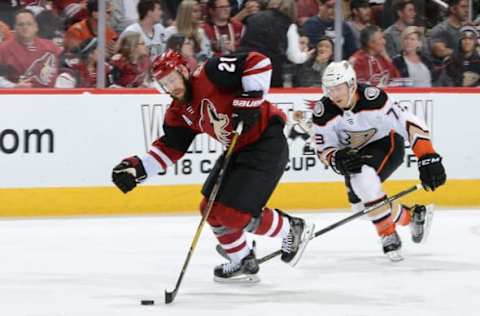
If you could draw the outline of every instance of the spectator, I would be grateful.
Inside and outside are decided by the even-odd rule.
[[[147,48],[142,35],[136,32],[128,32],[121,38],[118,54],[113,55],[110,62],[113,68],[111,72],[111,80],[113,85],[127,88],[148,87],[149,85],[149,79],[148,77],[150,65],[150,60]]]
[[[52,2],[53,8],[61,18],[65,19],[65,24],[66,28],[70,27],[70,26],[87,18],[88,16],[87,4],[87,0],[57,0]]]
[[[393,59],[393,63],[399,71],[401,78],[407,78],[407,82],[409,86],[420,87],[428,87],[432,86],[432,79],[436,79],[432,73],[434,68],[429,58],[420,52],[422,44],[422,34],[419,28],[415,26],[408,26],[403,31],[401,36],[402,44],[402,54],[397,56]]]
[[[298,16],[296,21],[299,26],[303,26],[303,25],[306,21],[309,18],[317,14],[319,10],[319,1],[317,0],[299,0],[295,3],[297,3]]]
[[[380,87],[386,87],[392,80],[392,79],[400,77],[400,75],[396,67],[391,63],[391,59],[386,52],[385,45],[385,40],[382,31],[378,26],[371,25],[364,28],[361,32],[361,48],[349,59],[356,72],[358,82],[364,84],[368,84]]]
[[[20,9],[15,16],[15,37],[0,44],[0,64],[3,68],[0,74],[0,87],[9,88],[52,87],[58,72],[60,50],[52,41],[45,39],[37,38],[38,26],[34,15],[31,11],[24,9]],[[6,67],[10,71],[5,71]]]
[[[167,40],[172,34],[179,33],[185,35],[187,39],[191,40],[194,44],[195,56],[198,61],[203,61],[212,55],[211,44],[204,30],[201,26],[203,22],[202,19],[200,4],[194,0],[183,0],[178,8],[175,26],[171,26],[166,29],[166,36]]]
[[[250,52],[257,51],[269,57],[272,63],[271,87],[282,87],[283,83],[284,65],[288,60],[296,64],[302,64],[313,54],[313,50],[309,52],[301,52],[299,45],[299,36],[296,25],[293,23],[296,19],[296,10],[294,0],[270,0],[267,10],[257,13],[248,18],[246,22],[246,31],[241,41],[240,50]]]
[[[328,64],[333,61],[333,53],[334,43],[329,37],[325,36],[317,43],[315,51],[311,58],[308,61],[301,65],[298,65],[296,75],[293,81],[295,87],[321,87],[321,81],[323,73]]]
[[[15,27],[14,26],[14,19],[16,11],[21,7],[19,1],[7,1],[3,0],[1,1],[0,2],[0,20],[6,24],[11,28]]]
[[[97,77],[97,39],[96,37],[88,39],[81,43],[78,48],[76,48],[72,51],[67,51],[62,54],[61,59],[61,68],[60,73],[56,80],[55,85],[56,88],[91,88],[96,87]],[[111,67],[107,62],[105,65],[105,71],[106,81],[108,81],[108,75],[111,71]]]
[[[384,35],[386,43],[386,48],[388,55],[392,58],[400,54],[402,48],[401,39],[401,35],[405,28],[413,25],[415,21],[416,13],[415,7],[413,2],[408,0],[395,0],[393,3],[393,9],[396,15],[396,19],[395,23],[390,26],[384,31]]]
[[[335,0],[319,0],[319,8],[318,15],[310,17],[303,26],[303,30],[310,40],[310,44],[314,46],[318,43],[319,39],[325,35],[330,37],[334,42],[337,38],[342,41],[343,41],[342,46],[343,58],[346,59],[350,57],[358,48],[355,44],[355,39],[352,30],[346,22],[342,22],[342,36],[337,36],[334,29],[335,7]]]
[[[213,52],[218,55],[231,53],[238,49],[243,31],[243,24],[230,18],[231,7],[228,0],[208,0],[207,5],[207,22],[202,26],[212,45]]]
[[[13,36],[13,35],[10,28],[7,24],[2,21],[0,21],[0,43],[8,40],[12,38]]]
[[[453,58],[447,67],[447,73],[452,80],[454,86],[475,87],[480,85],[480,56],[477,50],[478,46],[478,31],[472,26],[469,25],[461,27],[460,31],[460,36],[458,53]]]
[[[458,39],[460,36],[460,28],[465,24],[468,19],[468,0],[448,0],[449,5],[448,12],[448,17],[442,22],[436,25],[430,32],[430,51],[434,59],[440,64],[445,58],[452,56],[458,52]]]
[[[139,16],[137,7],[138,7],[139,0],[111,0],[114,9],[112,13],[111,20],[111,24],[113,29],[119,34],[123,32],[130,25],[135,23],[139,21]]]
[[[120,42],[124,35],[130,32],[133,32],[141,34],[149,52],[151,60],[160,55],[165,51],[166,39],[165,29],[160,22],[162,18],[161,0],[140,0],[137,6],[137,10],[140,21],[129,26],[120,34],[118,43]]]
[[[421,26],[423,27],[426,23],[426,11],[425,7],[428,6],[428,10],[433,11],[439,8],[439,4],[432,1],[418,0],[405,0],[412,2],[415,8],[416,14],[415,20],[411,25]],[[395,9],[395,2],[398,0],[385,0],[383,6],[388,9],[382,11],[381,16],[381,20],[379,24],[378,24],[382,29],[386,29],[395,23],[396,19],[398,19]],[[429,6],[431,2],[434,5]]]
[[[180,53],[187,63],[187,68],[191,71],[195,69],[198,64],[195,58],[193,43],[192,41],[188,39],[182,34],[177,33],[170,36],[167,42],[167,50],[170,49]]]
[[[300,51],[305,52],[303,51],[308,51],[310,46],[309,38],[306,35],[302,34],[299,31],[299,45]]]
[[[37,2],[35,6],[31,6],[25,7],[30,10],[35,14],[37,22],[39,26],[38,37],[44,38],[52,40],[59,48],[63,49],[64,35],[65,32],[64,27],[64,21],[58,14],[54,9],[51,1],[41,1]]]
[[[230,0],[230,2],[232,10],[231,15],[233,19],[239,22],[245,22],[246,18],[260,11],[261,9],[260,0],[243,0],[245,1],[239,0]]]
[[[86,40],[97,36],[98,24],[98,0],[88,0],[87,7],[88,13],[88,17],[79,22],[76,23],[69,27],[65,35],[64,49],[68,51],[79,47],[80,43]],[[114,51],[114,46],[117,35],[107,22],[106,29],[106,34],[107,52],[110,56]],[[113,7],[109,1],[107,1],[106,13],[108,17],[112,13]]]
[[[351,20],[347,22],[351,29],[353,33],[355,39],[355,43],[356,47],[360,47],[360,33],[366,26],[370,25],[371,19],[371,10],[370,5],[368,0],[352,0],[350,4]]]

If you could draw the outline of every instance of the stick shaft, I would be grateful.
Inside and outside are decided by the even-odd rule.
[[[227,168],[235,146],[237,142],[238,138],[241,133],[243,126],[242,122],[240,122],[232,138],[232,140],[225,154],[224,160],[214,185],[208,199],[208,202],[199,224],[197,228],[189,250],[176,283],[174,290],[170,292],[165,290],[165,303],[168,304],[172,302],[175,298],[184,276],[191,258],[200,236],[204,225],[209,215],[211,210],[217,194],[223,181],[224,175]]]
[[[376,204],[366,208],[351,215],[324,228],[316,232],[312,237],[312,239],[317,237],[328,232],[353,220],[357,218],[367,214],[377,209],[393,202],[421,188],[422,188],[421,184],[417,184],[394,195]],[[278,250],[257,260],[259,264],[261,264],[280,255],[282,250]]]

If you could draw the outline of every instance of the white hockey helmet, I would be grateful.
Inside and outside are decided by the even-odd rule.
[[[339,62],[331,62],[326,68],[323,74],[322,79],[322,86],[324,89],[335,86],[346,82],[349,87],[356,87],[357,82],[356,81],[356,74],[353,68],[348,61],[343,60]]]
[[[351,64],[347,61],[344,60],[339,62],[331,62],[326,68],[323,74],[322,79],[322,86],[324,94],[331,99],[333,91],[335,91],[338,86],[345,83],[348,88],[348,94],[346,97],[345,101],[342,101],[341,104],[336,104],[343,109],[347,109],[354,106],[353,102],[355,93],[357,88],[356,74]]]

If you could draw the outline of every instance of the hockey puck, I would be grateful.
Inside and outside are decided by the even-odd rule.
[[[154,300],[141,300],[141,305],[154,305]]]

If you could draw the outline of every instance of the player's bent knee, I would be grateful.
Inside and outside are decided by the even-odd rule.
[[[218,222],[222,225],[226,227],[231,228],[243,229],[250,221],[252,216],[250,213],[244,212],[217,202],[215,202],[212,208],[211,213]]]

